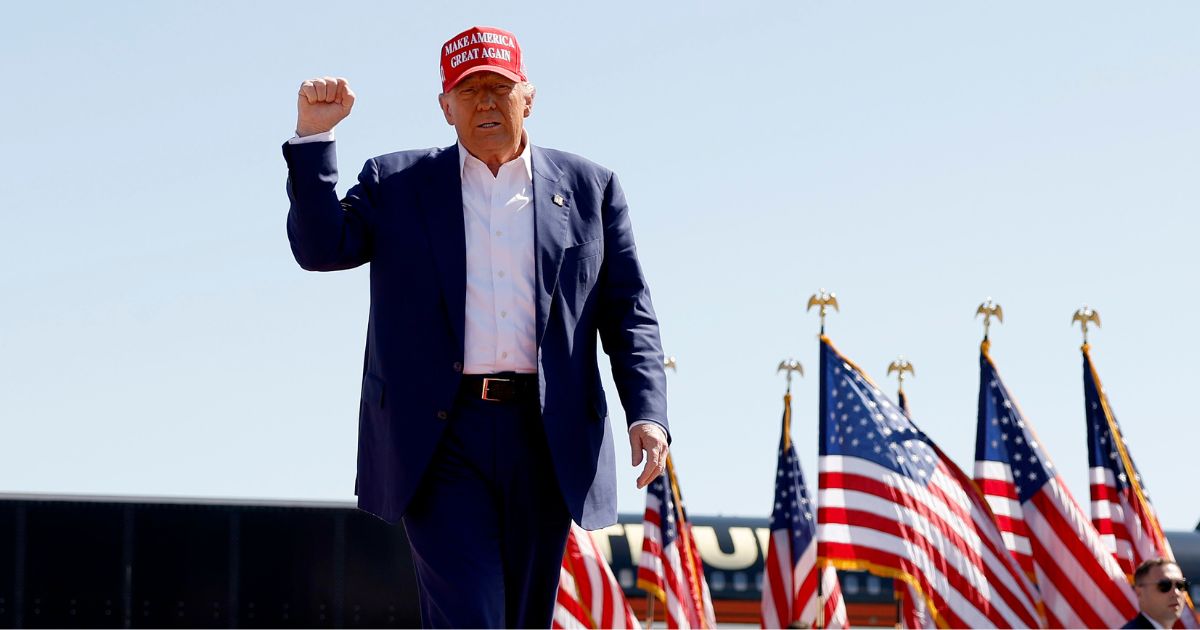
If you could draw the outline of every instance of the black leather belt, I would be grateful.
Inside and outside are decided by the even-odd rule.
[[[503,373],[499,374],[484,375],[464,374],[461,379],[460,390],[460,395],[496,402],[516,402],[536,400],[538,393],[538,379],[536,374]]]

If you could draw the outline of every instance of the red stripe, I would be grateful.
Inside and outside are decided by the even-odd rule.
[[[923,572],[909,560],[884,551],[852,544],[828,542],[821,542],[821,556],[853,560],[862,559],[877,565],[886,567],[912,575],[920,584],[923,590],[930,595],[948,626],[954,628],[967,628],[967,624],[951,610],[941,592],[933,589],[930,582]]]
[[[1019,498],[1014,484],[1005,480],[977,477],[975,480],[980,489],[985,495],[994,496],[998,496],[1009,499],[1016,500]]]
[[[1106,500],[1110,502],[1116,502],[1118,494],[1115,487],[1105,484],[1092,483],[1090,486],[1090,493],[1092,501],[1101,501]]]
[[[644,513],[643,519],[645,523],[656,528],[661,528],[660,515],[658,511],[647,508]]]
[[[1060,507],[1047,494],[1050,490],[1048,486],[1033,495],[1031,501],[1050,526],[1061,544],[1087,573],[1094,583],[1116,607],[1126,621],[1137,613],[1137,609],[1130,604],[1126,587],[1118,586],[1094,554],[1085,544],[1081,537],[1081,532],[1075,530],[1067,520]],[[1038,556],[1035,552],[1035,557],[1046,562],[1040,562],[1043,572],[1047,570],[1046,564],[1053,565],[1053,570],[1058,572],[1059,566],[1052,560],[1053,555]],[[1064,576],[1053,583],[1060,591],[1067,582]],[[1078,610],[1092,612],[1088,606],[1082,604]],[[1114,622],[1111,620],[1107,622],[1101,621],[1100,625]]]
[[[1114,534],[1113,522],[1111,518],[1106,517],[1104,518],[1096,518],[1092,519],[1093,526],[1096,528],[1097,532],[1103,535],[1110,535]]]

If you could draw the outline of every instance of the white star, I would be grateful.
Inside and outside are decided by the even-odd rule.
[[[1030,472],[1027,477],[1031,480],[1035,480],[1037,477],[1037,476],[1034,472]]]

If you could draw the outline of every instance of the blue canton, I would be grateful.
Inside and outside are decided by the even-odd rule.
[[[1095,382],[1093,369],[1089,357],[1084,353],[1084,374],[1085,406],[1087,422],[1089,464],[1090,468],[1107,467],[1115,479],[1118,491],[1123,491],[1130,487],[1128,476],[1110,428],[1103,404],[1099,385]],[[1146,487],[1130,454],[1130,459],[1134,469],[1132,473],[1140,484],[1144,494],[1146,493]],[[1121,430],[1114,415],[1113,422]],[[1128,453],[1127,440],[1123,443]]]
[[[808,497],[806,487],[793,444],[784,436],[779,450],[774,505],[770,522],[770,531],[789,529],[791,536],[791,565],[794,567],[813,540],[816,530],[812,504]]]
[[[821,455],[838,455],[865,459],[924,484],[928,482],[937,464],[938,456],[931,440],[915,426],[905,413],[891,401],[823,338],[821,345],[822,368],[821,375]]]
[[[1037,493],[1054,474],[1052,463],[1043,451],[1031,429],[1022,416],[988,356],[982,353],[980,357],[981,383],[979,398],[976,460],[998,462],[1010,466],[1019,501],[1024,503]]]

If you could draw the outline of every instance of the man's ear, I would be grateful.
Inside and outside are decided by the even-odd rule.
[[[450,106],[447,94],[443,93],[438,95],[438,100],[446,121],[448,125],[454,126],[453,114]]]
[[[527,118],[530,116],[532,109],[535,93],[535,92],[532,88],[524,95],[524,100],[525,100],[523,112],[523,117]]]

